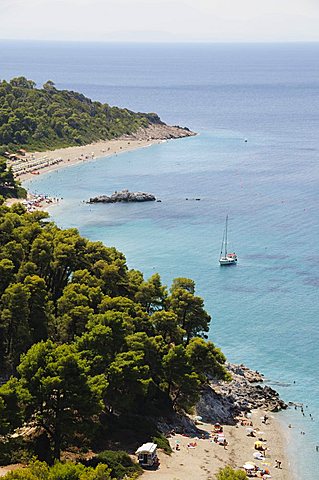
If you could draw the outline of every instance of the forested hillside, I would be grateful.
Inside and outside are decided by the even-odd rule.
[[[152,123],[161,123],[159,117],[155,114],[148,114],[138,113],[90,100],[80,93],[64,90],[60,91],[56,89],[53,82],[49,81],[44,84],[42,89],[36,88],[35,82],[28,80],[24,77],[17,77],[8,82],[4,80],[0,83],[0,154],[7,150],[15,150],[22,147],[31,150],[40,150],[77,145],[87,144],[98,140],[115,138],[121,135],[134,132],[140,127],[145,127]]]
[[[175,278],[169,291],[161,282],[160,276],[156,273],[146,281],[141,272],[128,269],[124,255],[113,248],[82,238],[76,229],[62,230],[52,223],[44,212],[27,213],[20,203],[12,207],[0,206],[0,369],[4,383],[0,388],[0,433],[8,439],[0,448],[0,462],[10,460],[18,453],[8,436],[18,426],[31,424],[34,431],[46,439],[49,458],[60,458],[61,450],[76,445],[94,448],[94,442],[102,433],[103,440],[116,431],[116,424],[123,416],[143,416],[143,422],[136,423],[145,425],[145,416],[161,415],[176,410],[188,410],[196,402],[201,388],[210,375],[227,378],[224,366],[225,358],[219,349],[205,339],[211,319],[204,308],[203,300],[196,295],[194,281],[184,278]]]

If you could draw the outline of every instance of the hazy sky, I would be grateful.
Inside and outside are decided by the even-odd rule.
[[[99,41],[277,41],[319,41],[319,0],[0,0],[0,15],[1,23],[0,38]]]

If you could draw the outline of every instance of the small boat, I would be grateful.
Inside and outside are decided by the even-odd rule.
[[[237,262],[237,257],[236,253],[232,252],[233,253],[228,253],[227,249],[228,237],[228,214],[226,217],[225,229],[223,234],[223,238],[222,242],[220,255],[219,260],[220,265],[222,266],[235,265]]]

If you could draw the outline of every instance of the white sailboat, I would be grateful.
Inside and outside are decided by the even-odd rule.
[[[223,234],[223,238],[222,242],[220,255],[219,260],[219,262],[221,266],[234,265],[237,263],[237,256],[234,252],[230,253],[229,254],[227,250],[228,236],[228,214],[226,217],[225,229]]]

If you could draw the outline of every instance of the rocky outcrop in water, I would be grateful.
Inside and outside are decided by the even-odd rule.
[[[279,397],[279,394],[269,386],[263,386],[259,384],[263,382],[263,376],[258,372],[251,370],[243,365],[238,365],[228,364],[227,367],[232,376],[232,381],[228,382],[212,380],[210,384],[204,387],[201,397],[196,407],[197,414],[202,417],[204,421],[232,424],[236,423],[235,417],[241,414],[257,408],[275,412],[288,407]]]
[[[201,417],[203,422],[236,425],[238,422],[238,417],[244,415],[254,409],[259,409],[273,412],[287,408],[287,404],[280,399],[278,393],[268,386],[259,385],[264,381],[263,375],[256,371],[254,371],[243,365],[228,364],[226,367],[233,377],[231,382],[220,381],[212,379],[209,385],[203,387],[200,398],[196,406],[196,416]],[[186,414],[173,412],[170,416],[157,419],[157,425],[160,431],[167,435],[173,430],[177,433],[201,436],[204,432],[200,428],[201,421],[198,422]]]
[[[123,190],[119,192],[114,192],[111,196],[104,195],[96,197],[90,199],[88,203],[108,203],[129,202],[140,202],[155,201],[156,197],[152,194],[143,192],[130,192],[127,190]]]

